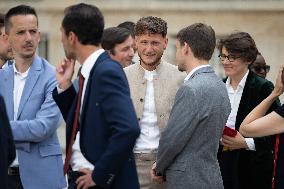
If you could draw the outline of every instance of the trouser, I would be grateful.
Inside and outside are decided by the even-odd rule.
[[[165,189],[165,183],[161,184],[154,182],[151,177],[150,172],[152,168],[152,166],[156,159],[156,153],[135,153],[135,158],[137,171],[140,185],[140,189]]]

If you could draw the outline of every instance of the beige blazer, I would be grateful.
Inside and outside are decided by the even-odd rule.
[[[178,89],[183,82],[183,81],[187,74],[178,71],[177,66],[167,63],[162,61],[157,67],[156,70],[157,74],[154,78],[154,95],[155,105],[157,116],[157,121],[160,132],[164,129],[167,123],[172,106],[174,101],[175,95]],[[141,119],[143,111],[144,104],[144,100],[146,93],[147,82],[144,78],[144,70],[141,65],[137,63],[130,66],[124,68],[129,84],[131,96],[136,111],[138,122]]]

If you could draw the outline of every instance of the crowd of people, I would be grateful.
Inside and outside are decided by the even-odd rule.
[[[33,7],[25,5],[19,5],[12,8],[4,15],[0,15],[0,173],[0,188],[7,189],[82,189],[92,188],[131,189],[204,189],[284,189],[284,133],[284,109],[278,98],[284,91],[284,82],[283,67],[280,68],[275,84],[265,79],[270,67],[258,50],[254,41],[248,32],[235,32],[223,37],[216,43],[215,30],[205,23],[195,23],[181,29],[176,36],[176,64],[166,62],[163,58],[163,54],[168,45],[167,30],[167,22],[161,18],[152,16],[141,17],[136,23],[127,21],[115,27],[105,28],[104,16],[98,7],[88,4],[80,3],[66,7],[60,29],[62,45],[66,56],[54,67],[46,60],[36,54],[40,38],[37,13]],[[226,78],[219,78],[209,63],[216,46],[219,52],[220,62],[223,66]],[[64,119],[66,130],[66,150],[64,162],[56,130]],[[75,63],[80,64],[79,72],[75,73]],[[135,55],[139,57],[139,61],[133,61]],[[77,78],[72,81],[74,73]]]

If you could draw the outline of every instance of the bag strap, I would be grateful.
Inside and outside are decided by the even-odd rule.
[[[274,154],[274,168],[272,180],[272,189],[276,188],[275,187],[275,183],[276,169],[277,164],[278,150],[279,142],[280,134],[277,134],[276,136],[276,140]]]

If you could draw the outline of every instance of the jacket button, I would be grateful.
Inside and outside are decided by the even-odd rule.
[[[140,118],[138,118],[138,121],[140,121]]]
[[[143,102],[143,98],[140,98],[140,102]]]

